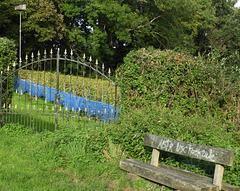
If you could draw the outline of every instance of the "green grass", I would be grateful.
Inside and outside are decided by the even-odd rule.
[[[109,140],[101,150],[96,149],[100,145],[91,145],[91,139],[94,134],[99,133],[104,133],[105,129],[100,129],[97,131],[91,131],[87,133],[79,131],[67,129],[63,129],[53,132],[46,131],[38,133],[33,133],[28,129],[14,124],[5,126],[0,129],[0,191],[26,191],[30,190],[37,191],[54,191],[67,190],[71,191],[78,190],[94,191],[109,190],[146,190],[146,187],[159,187],[142,179],[133,184],[124,178],[126,173],[119,169],[119,161],[124,155],[121,147],[114,144]]]
[[[41,151],[42,142],[34,140],[34,136],[27,136],[15,138],[6,136],[1,140],[1,153],[0,157],[1,163],[0,172],[0,185],[1,189],[6,190],[85,190],[89,187],[92,190],[96,190],[95,185],[89,185],[90,182],[83,177],[74,170],[70,170],[62,167],[58,165],[54,158],[53,150],[51,149],[45,151]],[[96,178],[93,182],[103,191],[107,185],[105,181],[100,181]],[[35,152],[41,150],[39,151],[44,155],[40,156]],[[93,179],[95,177],[90,177]]]
[[[11,106],[7,113],[3,115],[5,119],[8,123],[15,123],[23,125],[27,127],[36,131],[42,131],[47,129],[50,130],[55,130],[55,104],[52,102],[45,102],[44,98],[35,99],[35,97],[31,96],[27,93],[22,95],[19,100],[19,93],[14,93]],[[59,115],[58,126],[63,126],[74,129],[81,129],[83,130],[91,127],[92,128],[101,127],[105,125],[101,120],[92,116],[90,117],[87,113],[82,111],[76,112],[69,110],[66,111],[60,104],[58,111]]]

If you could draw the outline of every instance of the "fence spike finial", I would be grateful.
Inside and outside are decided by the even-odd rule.
[[[25,58],[27,62],[28,59],[28,55],[26,53],[26,57]]]
[[[111,72],[110,67],[108,73],[111,74]]]
[[[67,49],[65,49],[64,54],[65,57],[67,54]]]
[[[13,67],[17,66],[16,65],[16,62],[14,60]]]
[[[44,53],[45,57],[47,53],[46,49],[45,48]]]
[[[98,60],[96,60],[96,65],[98,65]]]
[[[104,64],[103,62],[102,69],[104,69]]]
[[[52,48],[51,47],[50,53],[52,56],[53,52]]]
[[[72,48],[70,54],[72,57],[73,53]]]
[[[92,61],[92,57],[90,55],[89,61],[91,62]]]
[[[8,66],[7,70],[9,73],[10,69],[9,66]]]
[[[86,57],[85,53],[84,52],[83,58],[85,61]]]
[[[37,56],[40,57],[40,51],[38,49],[38,53]]]
[[[32,55],[31,56],[33,60],[34,56],[33,52],[32,51]]]

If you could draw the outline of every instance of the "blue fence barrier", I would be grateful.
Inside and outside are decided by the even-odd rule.
[[[90,116],[95,116],[99,118],[104,122],[107,122],[114,121],[114,117],[115,109],[114,105],[91,100],[87,99],[83,97],[75,96],[73,94],[59,90],[60,98],[60,105],[63,105],[65,110],[66,109],[78,112],[79,110],[87,112]],[[45,86],[41,84],[37,84],[33,82],[22,79],[21,80],[21,93],[23,93],[27,92],[31,95],[37,97],[45,97],[45,101],[47,102],[51,102],[55,101],[55,99],[56,89],[51,87],[45,87]],[[19,90],[20,80],[16,77],[14,80],[14,87],[18,92]],[[116,118],[120,117],[119,116],[118,111],[119,113],[119,108],[116,108]]]

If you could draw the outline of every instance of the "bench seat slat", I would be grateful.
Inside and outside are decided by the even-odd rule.
[[[213,182],[213,179],[202,175],[198,174],[185,170],[175,167],[169,166],[170,165],[159,164],[160,167],[164,169],[166,169],[177,172],[177,173],[182,175],[185,176],[189,176],[193,178],[197,179],[210,184]],[[223,182],[222,185],[222,190],[227,191],[240,191],[240,188],[236,186],[231,185],[227,183]]]
[[[172,139],[158,136],[146,133],[144,136],[144,145],[163,151],[164,151],[180,155],[207,161],[229,166],[232,166],[233,162],[233,160],[234,152],[230,150],[208,146],[191,143],[188,143],[183,141],[179,141]]]
[[[176,171],[171,170],[167,168],[163,168],[154,166],[132,159],[129,159],[125,160],[121,160],[120,163],[120,168],[129,172],[133,173],[137,175],[145,178],[159,183],[173,188],[181,190],[194,191],[217,191],[219,190],[218,186],[214,185],[211,183],[207,183],[193,177],[186,176]]]

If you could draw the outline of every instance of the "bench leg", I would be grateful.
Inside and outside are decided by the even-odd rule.
[[[151,164],[151,165],[156,166],[158,166],[159,162],[159,157],[160,153],[157,149],[153,149],[152,153]]]
[[[218,164],[216,164],[215,167],[214,177],[213,180],[213,184],[219,186],[219,190],[221,190],[222,186],[222,181],[223,177],[224,167],[222,165]]]

